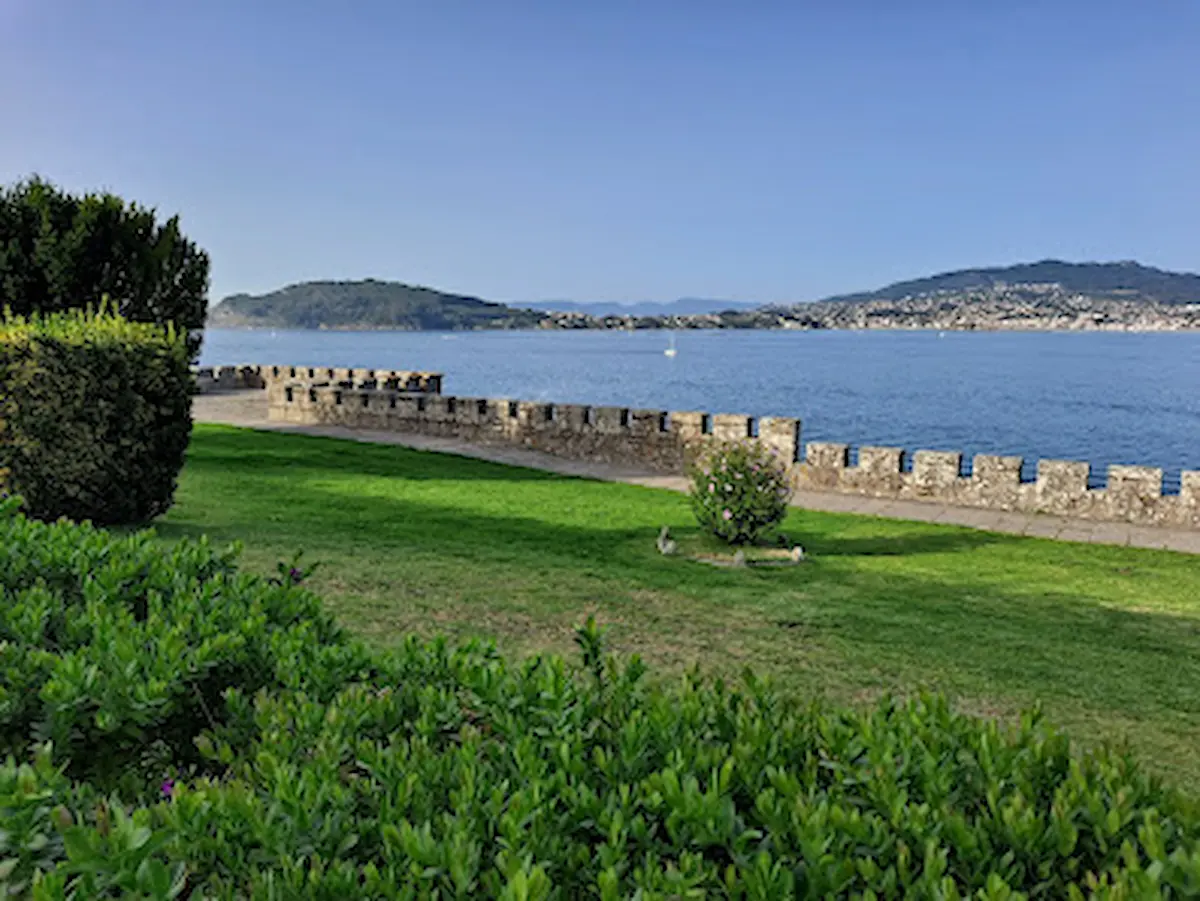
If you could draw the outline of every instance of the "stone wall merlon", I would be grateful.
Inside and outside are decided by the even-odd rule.
[[[807,446],[805,462],[812,467],[820,469],[837,470],[848,468],[849,463],[849,445],[840,443],[824,442],[810,442]]]
[[[1016,456],[1003,456],[980,454],[973,457],[972,478],[985,488],[995,490],[1009,489],[1014,491],[1018,489],[1021,483],[1021,472],[1023,464],[1023,458]]]
[[[962,454],[957,452],[949,452],[918,450],[913,455],[912,482],[918,495],[936,497],[955,486],[960,477]]]
[[[1090,464],[1082,462],[1042,459],[1037,462],[1036,475],[1036,485],[1039,492],[1048,492],[1062,494],[1082,494],[1086,492],[1090,475]]]

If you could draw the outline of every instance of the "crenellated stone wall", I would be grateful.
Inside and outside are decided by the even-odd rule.
[[[334,370],[293,367],[261,367],[272,421],[332,425],[454,438],[472,443],[520,446],[570,458],[646,468],[667,473],[682,473],[689,453],[704,442],[748,439],[766,443],[791,467],[794,486],[802,490],[932,502],[996,510],[1053,514],[1083,519],[1200,530],[1200,471],[1183,472],[1179,495],[1164,495],[1162,469],[1136,466],[1109,466],[1106,488],[1089,488],[1090,465],[1082,462],[1039,460],[1034,481],[1022,482],[1022,457],[975,455],[969,476],[962,473],[962,453],[920,450],[912,454],[909,468],[905,449],[889,447],[860,447],[853,466],[848,444],[810,442],[801,454],[800,421],[793,418],[679,412],[486,398],[453,397],[440,394],[441,380],[413,380],[405,374],[365,370]]]
[[[687,449],[710,437],[747,438],[754,431],[789,463],[796,458],[800,424],[794,419],[764,418],[758,421],[746,416],[708,416],[702,413],[667,413],[663,411],[511,400],[506,398],[467,398],[380,389],[278,381],[268,386],[269,416],[273,421],[395,431],[454,438],[480,444],[516,445],[571,458],[638,466],[669,473],[683,471]]]
[[[261,372],[262,367],[255,365],[240,365],[236,366],[193,367],[192,371],[198,392],[204,393],[219,391],[262,389],[267,386]]]
[[[802,489],[885,498],[929,501],[997,510],[1052,514],[1081,519],[1200,529],[1200,471],[1184,471],[1179,495],[1163,495],[1163,470],[1146,466],[1109,465],[1106,488],[1088,488],[1091,466],[1086,462],[1038,460],[1034,482],[1021,481],[1023,457],[975,455],[969,476],[962,474],[963,455],[956,452],[915,451],[911,458],[911,469],[906,471],[904,449],[886,447],[859,447],[857,465],[850,466],[848,444],[809,443],[804,461],[794,467],[794,483]]]
[[[193,367],[198,390],[202,392],[233,390],[260,390],[277,381],[302,381],[316,385],[336,385],[342,387],[376,387],[413,392],[441,394],[443,375],[435,372],[379,369],[269,365],[247,365],[233,366]]]

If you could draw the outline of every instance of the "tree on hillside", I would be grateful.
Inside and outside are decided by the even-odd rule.
[[[46,313],[98,305],[105,296],[129,320],[173,325],[188,336],[188,350],[193,359],[198,355],[206,315],[209,268],[209,256],[181,233],[177,216],[159,222],[156,212],[109,193],[69,194],[37,176],[0,189],[0,307],[8,307],[16,314]]]

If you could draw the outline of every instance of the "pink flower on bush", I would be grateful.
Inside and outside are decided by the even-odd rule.
[[[714,483],[710,482],[709,485],[709,491],[710,493],[714,492],[716,487]]]
[[[724,520],[728,521],[728,520],[732,519],[732,511],[726,508],[723,512],[723,516]]]

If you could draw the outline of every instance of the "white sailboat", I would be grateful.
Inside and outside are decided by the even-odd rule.
[[[670,344],[668,348],[664,350],[664,355],[668,357],[675,357],[677,354],[677,349],[675,345],[675,335],[673,331],[670,336]]]

